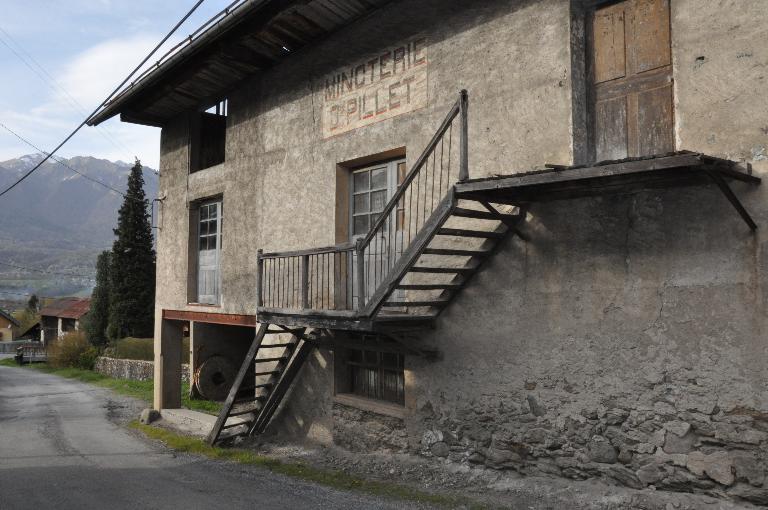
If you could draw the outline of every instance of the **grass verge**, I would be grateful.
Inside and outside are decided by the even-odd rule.
[[[153,399],[153,381],[137,381],[111,378],[93,371],[73,368],[54,368],[44,363],[24,365],[24,368],[30,368],[51,374],[88,383],[107,388],[119,394],[135,398],[151,403]],[[217,415],[222,404],[215,402],[189,398],[189,385],[185,382],[182,386],[182,407]],[[0,361],[0,366],[9,366],[18,367],[14,359],[4,359]]]
[[[425,503],[450,508],[461,506],[476,509],[486,508],[463,498],[428,493],[397,484],[368,480],[350,475],[340,471],[320,469],[300,463],[291,463],[260,455],[252,451],[242,449],[213,447],[199,439],[178,434],[169,430],[139,423],[134,421],[128,425],[151,439],[162,441],[169,448],[181,452],[204,456],[212,459],[262,467],[276,473],[346,491],[356,491],[378,496]]]

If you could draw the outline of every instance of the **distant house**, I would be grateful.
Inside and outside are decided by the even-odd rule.
[[[24,340],[37,341],[41,339],[41,326],[39,322],[36,322],[24,330],[20,330],[15,340]]]
[[[0,309],[0,341],[13,341],[18,331],[20,324],[16,319],[3,309]]]
[[[87,314],[90,308],[90,298],[82,298],[68,297],[55,300],[45,305],[41,311],[41,340],[46,343],[61,336],[70,331],[76,331],[80,329],[81,321],[83,317]]]

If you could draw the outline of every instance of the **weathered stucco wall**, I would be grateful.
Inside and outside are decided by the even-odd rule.
[[[413,360],[415,413],[407,419],[411,448],[465,462],[528,473],[548,473],[578,479],[599,476],[628,486],[704,492],[767,504],[768,391],[767,332],[768,243],[765,238],[767,189],[732,185],[761,227],[752,235],[716,188],[674,190],[534,206],[528,227],[531,243],[512,241],[445,312],[435,332],[425,336],[425,343],[443,351],[443,359],[435,364]],[[751,163],[755,173],[765,177],[768,166],[762,151],[766,144],[768,35],[764,28],[768,18],[760,2],[671,1],[678,147]]]
[[[272,432],[361,449],[400,449],[488,467],[577,478],[599,477],[630,486],[704,492],[768,503],[765,479],[768,420],[766,336],[768,287],[768,190],[734,183],[734,188],[761,228],[751,234],[717,189],[704,187],[535,205],[526,228],[532,241],[510,240],[443,314],[436,328],[418,341],[441,352],[438,362],[407,358],[406,419],[380,417],[333,402],[333,354],[323,351],[313,356],[272,427]],[[409,164],[414,161],[462,87],[470,93],[470,170],[472,177],[528,170],[541,164],[572,162],[570,12],[566,0],[462,2],[402,0],[300,55],[231,95],[226,163],[188,176],[185,120],[163,129],[161,195],[165,195],[159,244],[157,308],[186,308],[188,203],[222,193],[224,202],[222,307],[194,309],[254,314],[256,250],[286,250],[334,244],[336,163],[404,146]],[[760,0],[671,0],[677,147],[751,163],[757,175],[768,175],[767,14]],[[429,95],[427,108],[325,140],[321,136],[322,79],[330,72],[416,35],[428,37]]]

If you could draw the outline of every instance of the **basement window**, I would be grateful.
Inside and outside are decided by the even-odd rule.
[[[225,162],[227,116],[228,110],[228,101],[225,99],[193,117],[190,128],[191,134],[190,161],[190,174]]]
[[[383,351],[372,346],[364,349],[343,349],[337,370],[337,394],[349,395],[403,406],[405,402],[404,355],[400,353]]]

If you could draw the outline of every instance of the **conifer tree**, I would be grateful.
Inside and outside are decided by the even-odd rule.
[[[27,310],[28,310],[33,313],[37,313],[39,310],[39,300],[36,294],[32,294],[27,303]]]
[[[109,338],[116,339],[130,336],[137,337],[149,337],[153,336],[155,287],[155,255],[149,213],[149,204],[143,188],[144,182],[141,162],[137,159],[128,178],[128,187],[125,198],[118,214],[118,224],[114,232],[117,238],[114,242],[112,251],[110,276],[111,282],[108,332]]]
[[[85,318],[84,327],[86,335],[91,344],[98,346],[106,344],[106,332],[109,319],[110,297],[110,290],[111,286],[110,275],[111,269],[110,265],[111,253],[108,251],[104,251],[97,257],[96,270],[96,283],[92,293],[91,300],[90,309]]]

